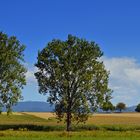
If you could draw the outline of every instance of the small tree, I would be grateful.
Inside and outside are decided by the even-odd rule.
[[[13,36],[9,37],[5,34],[1,32],[0,33],[0,107],[5,106],[7,109],[7,113],[8,115],[11,111],[11,108],[18,100],[22,98],[21,94],[21,90],[26,83],[25,78],[26,69],[24,67],[22,63],[24,62],[24,56],[23,51],[24,53],[25,46],[20,44],[20,42]]]
[[[39,92],[43,94],[49,94],[48,100],[51,104],[55,104],[55,110],[59,120],[61,121],[64,117],[67,125],[67,131],[71,130],[71,123],[74,119],[78,122],[83,122],[87,120],[89,112],[93,109],[94,110],[103,103],[104,99],[111,94],[111,90],[108,87],[108,78],[109,72],[105,68],[103,62],[99,61],[99,59],[103,54],[100,49],[98,45],[93,42],[89,42],[83,39],[80,39],[71,35],[68,35],[68,40],[64,41],[58,40],[54,40],[47,45],[42,51],[38,53],[38,62],[35,64],[38,69],[38,72],[34,73],[38,81],[39,87]]]
[[[138,104],[135,110],[136,112],[140,112],[140,104]]]
[[[108,102],[104,102],[102,108],[103,111],[107,111],[106,112],[115,110],[115,108],[111,102],[110,101]]]
[[[121,102],[116,105],[116,109],[120,111],[121,113],[123,109],[124,110],[126,107],[125,103]]]

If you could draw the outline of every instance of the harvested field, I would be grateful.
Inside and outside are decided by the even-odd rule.
[[[20,112],[18,113],[12,113],[12,115],[8,116],[4,113],[4,114],[0,116],[0,124],[35,124],[39,125],[56,126],[63,126],[65,125],[63,122],[57,123],[57,121],[55,118],[55,113],[35,112]],[[132,126],[140,126],[140,113],[108,113],[106,114],[92,114],[89,118],[85,125],[93,125],[100,126],[104,125],[113,126]]]
[[[93,116],[106,116],[119,117],[136,117],[140,118],[140,113],[111,113],[101,114],[97,113],[99,114],[93,114]]]
[[[97,125],[139,125],[140,123],[140,113],[115,113],[99,114],[98,113],[96,114],[91,115],[86,123],[86,124]],[[56,113],[49,113],[39,112],[41,113],[35,112],[24,112],[24,114],[30,115],[44,119],[48,120],[50,118],[55,118],[55,114]],[[55,125],[55,124],[58,125],[55,120],[55,119],[53,121],[49,121],[48,124]],[[63,124],[62,121],[61,124]]]
[[[140,113],[115,113],[109,114],[109,113],[107,114],[93,114],[89,119],[87,122],[87,124],[91,124],[102,125],[115,125],[113,124],[120,125],[139,125],[140,123]]]
[[[42,112],[24,112],[24,114],[32,115],[40,118],[46,119],[50,118],[55,117],[55,113],[46,112],[48,113]]]
[[[12,112],[11,116],[12,115],[23,115],[23,113],[21,112]],[[6,115],[7,113],[6,112],[2,112],[2,114]]]

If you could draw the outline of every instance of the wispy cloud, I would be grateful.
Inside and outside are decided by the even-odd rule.
[[[136,59],[132,58],[124,57],[126,58],[110,58],[104,57],[103,60],[106,67],[110,72],[110,87],[114,90],[113,97],[113,102],[116,103],[121,101],[125,102],[130,105],[133,105],[139,103],[140,101],[140,65],[137,61]]]
[[[34,75],[34,74],[37,70],[37,69],[34,65],[30,64],[26,64],[27,70],[26,76],[27,84],[30,84],[37,83],[37,81]]]

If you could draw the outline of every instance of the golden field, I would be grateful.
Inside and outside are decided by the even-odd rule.
[[[45,119],[47,119],[55,117],[55,113],[46,112],[48,113],[42,112],[24,112],[24,114],[33,115],[33,116]]]
[[[1,116],[0,114],[0,124],[29,124],[42,125],[55,126],[64,125],[64,123],[63,122],[57,123],[57,121],[55,117],[55,113],[33,112],[13,112],[12,115],[8,116],[4,113],[3,112]],[[140,126],[140,113],[114,113],[100,114],[96,113],[98,114],[91,114],[88,120],[85,124],[88,125],[94,125],[98,126],[105,125],[123,125],[136,126]]]
[[[140,113],[114,113],[98,114],[99,113],[95,114],[90,115],[90,116],[87,122],[85,123],[87,124],[102,125],[109,125],[118,124],[133,125],[140,125]],[[41,113],[35,112],[24,112],[24,114],[32,115],[36,117],[42,118],[43,119],[47,119],[47,121],[50,117],[51,119],[55,118],[55,113],[47,113],[41,112],[43,113],[39,112]],[[54,121],[53,121],[54,123],[56,122]]]

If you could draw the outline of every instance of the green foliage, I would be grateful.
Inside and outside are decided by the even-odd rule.
[[[121,102],[116,105],[116,109],[120,110],[121,113],[123,109],[124,110],[126,107],[125,103]]]
[[[140,112],[140,104],[138,104],[135,110],[136,112]]]
[[[20,42],[13,36],[9,37],[5,34],[1,32],[0,33],[0,107],[2,106],[6,106],[8,114],[11,112],[11,106],[13,106],[18,100],[22,98],[21,94],[21,90],[26,83],[25,78],[25,74],[26,70],[22,64],[23,61],[24,63],[24,58],[23,52],[25,48],[25,46],[20,44]]]
[[[110,101],[108,102],[104,102],[102,106],[103,111],[114,111],[115,109],[115,108],[111,102]]]
[[[111,91],[108,87],[108,80],[109,72],[105,68],[103,62],[99,60],[103,54],[98,45],[94,42],[89,42],[83,39],[80,39],[72,35],[68,35],[68,40],[64,41],[58,40],[52,40],[42,51],[38,53],[38,62],[34,65],[38,68],[38,72],[34,73],[38,81],[39,87],[39,92],[42,94],[49,94],[48,100],[51,104],[55,104],[55,110],[59,120],[65,119],[67,123],[67,130],[70,130],[71,121],[75,119],[78,123],[80,122],[84,122],[88,119],[88,114],[91,110],[96,110],[96,108],[102,104],[105,99],[110,98]]]

